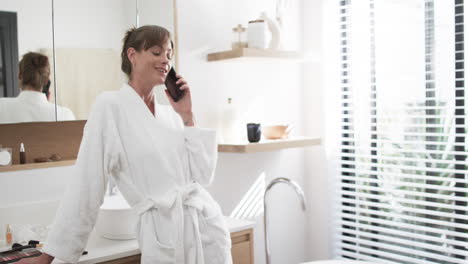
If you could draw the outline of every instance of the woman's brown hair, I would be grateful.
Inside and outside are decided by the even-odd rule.
[[[21,88],[28,86],[32,87],[36,91],[42,91],[43,86],[49,81],[50,73],[50,66],[48,57],[42,54],[34,52],[25,53],[19,63],[19,76]]]
[[[171,37],[170,32],[166,29],[162,27],[154,25],[146,25],[138,28],[132,28],[127,31],[123,40],[123,46],[121,56],[122,61],[121,66],[122,71],[130,78],[132,70],[132,65],[127,55],[127,50],[130,48],[134,48],[138,52],[142,50],[147,50],[152,47],[156,45],[161,46],[169,39],[170,41]],[[171,45],[173,49],[173,43],[171,39]]]

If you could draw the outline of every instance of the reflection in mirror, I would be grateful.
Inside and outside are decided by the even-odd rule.
[[[54,0],[54,14],[56,67],[57,103],[71,109],[75,114],[77,119],[87,119],[91,107],[97,95],[104,91],[120,89],[124,76],[120,69],[120,51],[125,31],[136,25],[136,2],[127,0],[84,0],[80,1],[70,0]]]
[[[1,25],[2,71],[2,83],[3,89],[2,94],[4,98],[0,98],[0,123],[8,123],[50,121],[56,121],[56,113],[53,88],[47,93],[42,93],[52,75],[50,64],[52,56],[46,57],[42,54],[47,54],[47,50],[51,50],[53,46],[52,11],[52,0],[2,0],[1,11]],[[58,113],[63,120],[73,119],[73,115],[65,109],[59,108]],[[22,60],[20,68],[18,59]]]

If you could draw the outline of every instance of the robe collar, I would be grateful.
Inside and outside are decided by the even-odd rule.
[[[131,105],[131,110],[136,111],[145,117],[145,119],[150,120],[157,121],[155,122],[150,122],[150,123],[162,125],[167,126],[173,123],[172,118],[169,117],[173,111],[171,106],[161,104],[157,103],[157,100],[155,96],[155,100],[154,107],[155,115],[153,115],[138,93],[128,84],[124,83],[120,91],[124,94],[124,96],[128,101]]]
[[[159,110],[160,107],[158,107],[159,105],[156,100],[156,96],[155,95],[154,110],[154,116],[151,112],[148,108],[148,107],[140,96],[135,90],[135,89],[128,84],[129,83],[124,83],[122,86],[121,91],[128,95],[130,100],[142,110],[139,111],[146,112],[151,118],[155,119],[158,114],[157,109]]]
[[[35,103],[44,104],[49,103],[45,94],[41,92],[26,90],[22,91],[21,91],[17,98],[19,99],[17,100],[25,101],[31,103]]]

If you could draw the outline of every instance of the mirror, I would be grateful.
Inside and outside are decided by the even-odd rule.
[[[120,52],[122,38],[126,30],[136,25],[136,2],[125,0],[84,0],[80,1],[70,0],[54,0],[55,49],[57,104],[71,109],[75,115],[77,119],[87,119],[92,104],[97,95],[104,91],[119,89],[124,77],[120,70]]]
[[[97,95],[104,91],[117,90],[121,88],[122,83],[126,81],[126,77],[120,68],[121,63],[120,54],[122,46],[122,38],[128,29],[139,25],[154,24],[163,26],[173,32],[173,12],[172,1],[162,0],[139,0],[135,1],[121,0],[84,0],[80,1],[70,0],[55,0],[54,8],[55,14],[55,43],[57,99],[58,106],[63,106],[72,110],[78,120],[87,119],[89,113]]]
[[[81,120],[87,118],[91,107],[97,95],[103,91],[119,89],[126,78],[120,69],[120,52],[125,31],[134,26],[149,24],[156,24],[166,27],[176,39],[176,28],[174,24],[175,1],[159,0],[86,0],[79,1],[69,0],[2,0],[0,11],[16,12],[18,23],[18,57],[12,60],[11,65],[3,65],[6,59],[2,58],[0,81],[15,79],[16,84],[0,85],[1,92],[6,94],[6,88],[16,87],[15,92],[9,92],[9,97],[15,97],[19,94],[17,73],[18,61],[25,52],[30,51],[41,52],[49,57],[51,73],[50,99],[52,104],[56,103],[57,107],[52,107],[49,117],[35,120],[16,120],[9,118],[8,123],[40,121],[61,121],[73,119]],[[11,110],[5,112],[0,99],[0,123],[7,123],[2,121],[2,116],[11,117],[15,112]],[[157,88],[158,102],[168,103],[162,88]],[[3,74],[7,68],[14,74]],[[5,45],[3,37],[0,46],[2,50]],[[176,43],[175,62],[177,59],[177,41]],[[73,113],[73,118],[70,118],[69,112]]]
[[[21,83],[18,79],[18,61],[28,52],[37,52],[42,53],[53,48],[52,5],[52,0],[2,0],[0,8],[0,32],[1,36],[0,41],[1,54],[0,85],[0,123],[32,122],[33,121],[55,121],[54,91],[51,88],[48,102],[46,95],[41,93],[42,87],[39,85],[28,85],[28,89],[39,89],[39,91],[30,91],[20,94],[20,88]],[[37,72],[29,67],[25,67],[26,71],[23,75],[30,76]],[[28,107],[31,108],[37,107],[33,115],[27,115]],[[52,78],[54,74],[50,67],[45,66],[41,68],[49,68],[50,76]]]

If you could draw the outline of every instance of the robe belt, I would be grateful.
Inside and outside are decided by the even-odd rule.
[[[175,249],[175,259],[177,264],[181,264],[185,263],[184,248],[184,207],[186,207],[194,225],[197,257],[198,259],[197,263],[204,264],[203,251],[200,232],[199,230],[198,211],[202,211],[204,207],[204,202],[198,195],[202,187],[197,183],[191,183],[180,187],[176,187],[172,189],[162,197],[154,198],[156,197],[149,197],[134,206],[140,220],[142,215],[149,212],[152,208],[169,210],[173,213],[172,216],[178,229],[178,231],[174,247]]]

